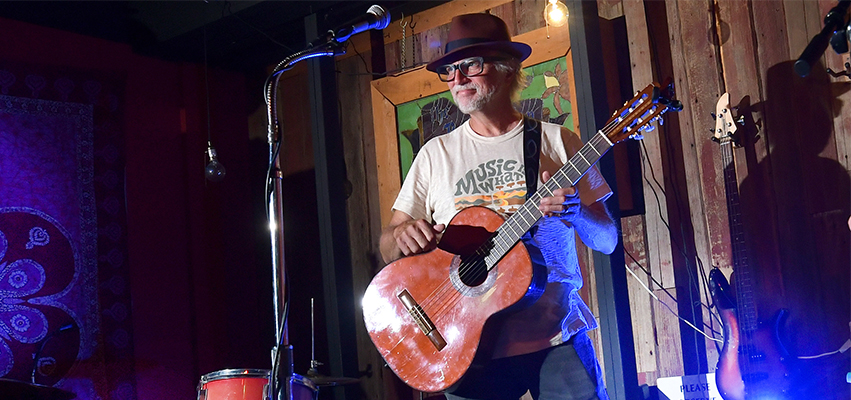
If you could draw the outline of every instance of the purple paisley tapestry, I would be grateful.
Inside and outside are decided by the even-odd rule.
[[[123,163],[121,143],[120,81],[94,78],[94,74],[56,70],[35,71],[24,66],[0,64],[0,245],[0,377],[58,387],[75,393],[79,399],[135,399],[132,342],[124,230]]]

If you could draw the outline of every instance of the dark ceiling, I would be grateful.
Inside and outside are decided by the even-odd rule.
[[[131,45],[136,53],[172,61],[204,62],[205,35],[207,48],[207,60],[210,65],[235,71],[248,72],[277,62],[289,55],[305,48],[306,42],[304,22],[307,16],[315,14],[320,30],[327,30],[365,14],[371,4],[379,4],[390,12],[392,20],[398,20],[402,13],[409,15],[439,5],[447,0],[423,1],[299,1],[277,0],[254,1],[190,0],[179,1],[0,1],[0,17],[21,21]]]

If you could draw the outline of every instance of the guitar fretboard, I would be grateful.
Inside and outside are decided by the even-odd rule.
[[[745,241],[740,202],[737,177],[733,155],[732,140],[722,140],[721,145],[722,160],[724,167],[725,188],[728,211],[728,220],[730,227],[733,264],[736,277],[735,281],[737,302],[737,314],[739,318],[742,332],[754,332],[758,327],[758,321],[754,299],[748,253]]]
[[[584,146],[545,183],[513,214],[498,228],[491,241],[488,249],[479,249],[480,256],[482,256],[489,271],[499,261],[542,216],[541,212],[538,208],[541,199],[552,194],[557,189],[575,185],[582,177],[606,152],[613,144],[602,129],[596,133]]]

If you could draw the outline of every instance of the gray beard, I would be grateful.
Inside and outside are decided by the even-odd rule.
[[[465,114],[469,114],[472,112],[481,110],[486,104],[490,102],[493,97],[495,90],[484,93],[482,88],[477,84],[471,82],[465,85],[457,85],[452,89],[451,93],[456,104],[461,112]],[[458,100],[455,91],[466,90],[468,89],[475,89],[476,93],[466,104]]]

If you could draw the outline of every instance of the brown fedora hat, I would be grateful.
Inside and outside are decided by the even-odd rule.
[[[530,55],[532,50],[528,44],[511,41],[507,26],[504,21],[493,15],[482,13],[458,15],[450,23],[448,38],[443,55],[431,61],[426,67],[429,71],[436,71],[437,67],[457,61],[461,59],[478,55],[484,50],[494,50],[502,52],[517,58],[522,61]]]

